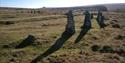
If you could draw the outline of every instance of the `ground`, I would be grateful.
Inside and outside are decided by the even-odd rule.
[[[6,14],[8,15],[1,14],[0,21],[0,63],[30,63],[33,59],[47,50],[51,45],[55,43],[55,42],[61,35],[65,29],[65,27],[67,19],[65,15],[44,15],[46,16],[40,15],[30,15]],[[92,21],[92,28],[82,39],[79,43],[75,44],[74,42],[77,37],[79,34],[81,29],[79,28],[83,25],[84,17],[83,15],[77,15],[74,17],[75,21],[76,33],[66,42],[65,43],[62,48],[54,53],[43,59],[44,60],[39,62],[42,63],[125,63],[125,31],[125,13],[123,12],[103,12],[104,15],[106,19],[105,22],[107,25],[108,26],[104,29],[100,29],[96,21],[96,14],[94,14],[94,18]],[[18,49],[14,48],[25,39],[29,36],[30,35],[31,35],[35,37],[35,41],[31,44],[23,48]]]

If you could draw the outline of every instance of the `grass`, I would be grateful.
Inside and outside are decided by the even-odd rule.
[[[22,35],[20,35],[16,33],[1,33],[0,36],[1,36],[0,39],[0,43],[10,43],[20,41],[18,40],[23,39],[24,35],[20,34]]]
[[[36,40],[35,45],[34,44],[22,49],[8,48],[0,48],[0,60],[1,58],[0,63],[6,63],[10,62],[17,63],[30,63],[30,62],[33,58],[47,50],[53,43],[54,45],[55,40],[59,38],[64,31],[65,30],[66,20],[66,16],[62,15],[50,15],[42,16],[44,15],[30,16],[18,18],[22,15],[11,18],[7,19],[1,17],[0,20],[0,22],[9,21],[15,22],[14,24],[8,25],[2,24],[4,25],[0,25],[0,47],[6,44],[14,43],[18,43],[22,40],[26,38],[29,34],[35,36]],[[84,16],[80,15],[77,15],[73,18],[75,19],[75,23],[76,33],[64,44],[62,48],[44,59],[43,63],[52,63],[56,62],[65,63],[90,63],[94,62],[97,63],[97,62],[101,63],[116,62],[118,63],[122,62],[124,63],[123,59],[125,58],[116,54],[116,55],[109,53],[105,53],[95,52],[91,50],[91,47],[94,45],[98,45],[102,47],[106,45],[108,45],[116,49],[116,45],[118,49],[124,49],[124,45],[123,40],[117,40],[113,37],[115,37],[120,34],[124,35],[124,31],[123,33],[124,27],[123,29],[119,29],[113,28],[109,26],[105,28],[105,30],[100,29],[99,26],[96,21],[96,16],[94,16],[94,18],[92,21],[92,27],[93,27],[81,40],[78,44],[74,44],[74,42],[77,37],[78,36],[81,29],[80,28],[83,24]],[[121,58],[116,61],[117,60],[112,60],[116,57]],[[19,57],[13,57],[13,54],[19,55]],[[112,17],[114,17],[118,14],[113,14]],[[119,42],[118,43],[118,44],[115,43]],[[6,15],[5,17],[7,17]],[[14,62],[13,60],[14,58]],[[119,46],[121,47],[118,47]],[[111,57],[113,58],[110,58]],[[26,58],[28,59],[25,59]],[[6,60],[7,59],[9,60]]]
[[[17,22],[26,22],[39,21],[43,21],[52,19],[65,18],[65,16],[63,15],[52,15],[48,16],[39,16],[27,17],[28,18],[23,17],[13,18],[15,17],[8,19],[4,18],[6,19],[1,19],[0,22],[4,21],[5,23],[5,21],[14,22],[14,23]]]

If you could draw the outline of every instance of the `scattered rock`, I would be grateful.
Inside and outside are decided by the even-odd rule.
[[[97,45],[93,45],[91,48],[93,52],[94,51],[95,53],[95,51],[99,51],[101,47]]]
[[[2,49],[3,48],[9,48],[9,45],[3,45]]]
[[[15,23],[11,21],[10,21],[1,21],[0,24],[6,25],[10,25]]]
[[[122,27],[118,24],[112,24],[112,27],[115,28],[120,28]]]
[[[125,47],[125,44],[122,45]]]
[[[123,49],[119,49],[119,50],[114,51],[119,55],[123,57],[125,57],[125,51]]]
[[[91,37],[95,40],[99,39],[96,37],[95,37]]]
[[[85,52],[81,51],[80,50],[79,54],[85,54]]]
[[[49,24],[43,23],[42,26],[49,26]]]
[[[16,54],[11,55],[14,57],[18,57],[18,55]]]
[[[57,36],[52,36],[52,38],[57,38]]]
[[[120,40],[121,40],[125,39],[125,36],[121,35],[119,35],[115,37],[115,39]]]
[[[30,35],[25,39],[20,43],[20,44],[16,46],[17,50],[19,48],[23,48],[27,46],[32,44],[32,42],[33,44],[36,39],[34,36]]]
[[[103,48],[99,51],[102,53],[113,53],[114,51],[112,47],[107,45],[103,46]]]
[[[15,61],[15,60],[13,58],[8,61],[13,62]]]
[[[114,20],[110,21],[111,26],[114,28],[121,28],[121,26],[118,22],[117,20]]]
[[[15,23],[11,21],[7,21],[6,23],[5,21],[5,25],[10,25]]]

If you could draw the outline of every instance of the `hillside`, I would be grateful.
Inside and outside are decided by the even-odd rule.
[[[1,8],[0,11],[1,15],[0,13],[0,63],[31,63],[32,60],[38,56],[43,53],[54,44],[56,40],[60,38],[65,29],[66,23],[67,25],[67,21],[66,14],[65,16],[67,10],[64,12],[44,12],[44,11],[39,13],[38,10],[40,9],[34,9],[16,8]],[[95,11],[90,11],[94,16],[92,20],[92,27],[81,40],[78,44],[74,43],[75,40],[78,36],[81,30],[81,26],[83,25],[85,15],[83,15],[83,11],[75,11],[74,14],[75,25],[76,33],[64,43],[63,47],[57,51],[40,61],[39,63],[125,63],[125,16],[125,12],[123,11],[114,12],[110,11],[103,11],[103,14],[105,18],[105,22],[107,26],[105,29],[100,29],[98,24],[96,20],[97,16],[97,12]],[[51,11],[52,9],[56,10],[54,8],[50,9],[49,7],[48,11]],[[63,11],[64,11],[62,8],[60,9]],[[26,12],[29,11],[30,9],[30,12]],[[23,9],[23,13],[22,11]],[[32,10],[32,14],[31,12]]]
[[[55,8],[46,8],[46,7],[34,9],[32,8],[27,9],[29,8],[16,8],[4,7],[0,7],[0,13],[30,13],[28,14],[33,13],[39,13],[44,14],[42,13],[49,14],[47,13],[51,14],[54,13],[52,14],[57,13],[58,13],[58,14],[67,12],[69,10],[81,11],[86,10],[96,11],[100,10],[105,11],[124,11],[125,9],[125,3],[119,3],[115,4],[104,4],[96,5],[84,6],[70,7]]]

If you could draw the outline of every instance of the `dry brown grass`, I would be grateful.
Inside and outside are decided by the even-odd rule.
[[[60,37],[62,32],[64,31],[66,23],[66,17],[63,15],[56,15],[40,16],[36,15],[38,16],[19,17],[18,16],[11,18],[0,18],[0,22],[10,21],[15,23],[14,24],[6,25],[4,24],[0,25],[0,63],[12,63],[10,62],[17,63],[30,63],[31,60],[38,55],[42,53],[46,50],[53,44],[54,44],[54,41]],[[95,52],[91,50],[91,47],[94,45],[99,45],[100,47],[107,46],[107,45],[115,49],[118,48],[118,50],[123,49],[125,52],[125,38],[122,40],[115,39],[118,35],[122,35],[125,36],[125,32],[122,30],[125,30],[125,28],[124,27],[120,28],[114,28],[109,25],[109,26],[105,28],[105,30],[99,28],[95,19],[92,20],[92,27],[93,27],[80,42],[81,43],[75,44],[74,45],[74,41],[77,37],[80,31],[80,28],[83,24],[83,19],[84,19],[82,15],[77,15],[76,17],[75,15],[76,34],[67,41],[61,49],[49,56],[43,60],[43,63],[56,63],[54,62],[61,63],[124,63],[125,58],[124,54],[123,56],[115,53],[100,53],[99,51]],[[26,38],[29,34],[30,34],[36,37],[37,39],[34,44],[22,49],[16,49],[13,47],[7,48],[3,48],[4,45],[19,43],[20,43],[21,40]],[[124,20],[125,20],[122,16],[125,14],[116,13],[112,14],[108,13],[105,13],[105,16],[110,20],[106,20],[107,23],[111,23],[109,22],[116,19],[119,21],[120,24],[120,20],[119,20],[115,17],[118,17]],[[113,18],[109,18],[110,15]],[[41,61],[40,63],[42,63]],[[117,16],[118,15],[120,16]],[[96,19],[96,16],[95,17]]]

